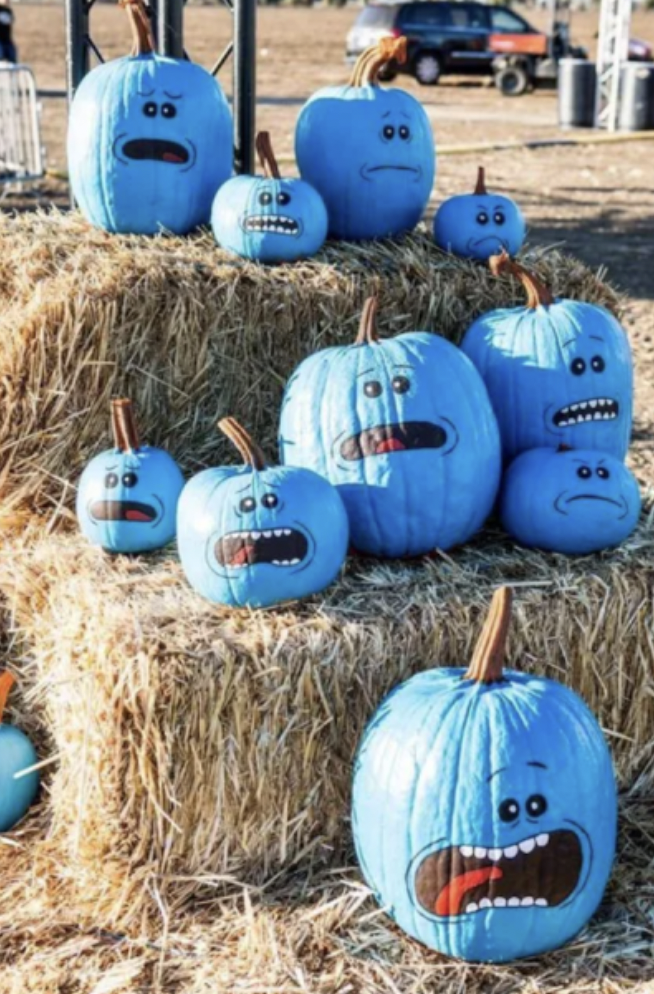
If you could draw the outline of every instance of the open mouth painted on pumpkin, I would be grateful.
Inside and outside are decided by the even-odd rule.
[[[131,501],[104,500],[92,502],[90,509],[90,514],[93,519],[100,521],[122,521],[140,523],[151,523],[157,520],[158,515],[156,509],[149,505],[141,502]]]
[[[241,225],[244,231],[249,232],[272,233],[286,235],[296,236],[300,234],[300,224],[294,219],[286,216],[266,215],[252,215],[243,217],[241,221]]]
[[[306,536],[296,529],[288,528],[276,528],[267,530],[255,530],[231,532],[219,539],[215,545],[215,555],[219,565],[231,568],[241,568],[263,564],[285,567],[299,565],[307,556],[309,545]]]
[[[359,460],[370,456],[385,455],[396,452],[424,449],[441,449],[448,443],[448,434],[441,426],[428,422],[414,421],[405,423],[381,425],[365,430],[344,440],[340,447],[341,457],[348,461]]]
[[[122,148],[122,154],[126,157],[133,160],[152,160],[165,162],[178,165],[184,165],[188,163],[190,157],[187,149],[178,143],[161,139],[147,138],[149,139],[133,139],[125,143]]]
[[[569,405],[560,409],[553,417],[553,422],[556,427],[565,427],[593,421],[614,420],[619,416],[619,403],[615,400],[607,398],[595,398]]]
[[[574,891],[580,879],[583,861],[581,842],[576,832],[565,828],[527,838],[504,848],[489,848],[470,845],[453,846],[430,853],[419,865],[415,875],[415,893],[420,906],[429,913],[444,917],[472,914],[493,908],[512,909],[534,907],[544,908],[560,906]]]

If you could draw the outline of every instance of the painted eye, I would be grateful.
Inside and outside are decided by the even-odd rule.
[[[125,487],[130,488],[134,486],[138,483],[138,478],[136,474],[132,472],[126,472],[122,478],[122,482]]]
[[[277,196],[276,200],[278,204],[284,206],[288,204],[291,199],[290,195],[286,192],[280,192]]]
[[[501,211],[495,211],[493,217],[494,223],[499,226],[501,226],[505,223],[506,217],[505,219],[505,214]]]
[[[177,111],[175,107],[170,103],[163,103],[161,110],[162,116],[166,118],[173,118],[177,115]]]
[[[579,376],[585,372],[586,368],[586,364],[584,360],[580,358],[575,358],[572,362],[570,366],[570,370],[574,375]]]
[[[601,479],[605,480],[610,478],[610,474],[609,470],[604,467],[599,467],[596,471],[597,476]]]
[[[399,394],[406,393],[410,388],[410,381],[407,377],[403,376],[396,376],[392,381],[392,387],[394,391]]]
[[[246,497],[241,500],[239,505],[240,511],[247,513],[251,512],[255,509],[256,505],[256,500],[252,497]]]
[[[545,796],[538,794],[534,794],[529,797],[526,802],[526,807],[527,813],[533,817],[537,817],[543,814],[547,809],[548,805]]]
[[[383,137],[387,140],[392,140],[395,135],[395,128],[390,125],[386,125],[383,129]]]
[[[578,477],[585,480],[590,478],[592,475],[592,470],[587,466],[580,466],[577,471]]]
[[[515,799],[509,798],[502,801],[499,806],[498,811],[500,817],[502,821],[509,822],[515,821],[518,817],[520,812],[520,808],[518,803]]]
[[[370,398],[375,398],[380,396],[382,392],[382,387],[380,382],[376,381],[369,381],[365,383],[363,388],[365,395]]]
[[[600,356],[596,356],[591,359],[591,367],[595,372],[602,373],[605,369],[605,363],[604,359]]]
[[[149,101],[143,107],[143,111],[144,115],[151,118],[156,116],[158,108],[156,103]]]
[[[277,506],[279,502],[278,498],[275,494],[271,493],[267,493],[262,497],[261,502],[264,507],[271,509]]]
[[[409,126],[403,125],[399,127],[398,132],[400,139],[407,141],[410,137],[410,131]]]
[[[106,475],[104,482],[105,487],[109,489],[114,488],[119,484],[119,478],[117,474],[111,472]]]
[[[476,219],[477,223],[481,225],[486,225],[489,221],[489,216],[487,212],[483,211],[478,213]]]
[[[267,206],[271,204],[273,200],[272,194],[269,192],[262,192],[258,198],[259,203],[263,206]]]

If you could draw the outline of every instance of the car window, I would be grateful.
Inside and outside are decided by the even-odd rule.
[[[450,6],[450,17],[452,25],[459,28],[486,28],[488,24],[486,8],[480,5],[459,3],[455,3]]]
[[[397,10],[395,6],[386,4],[384,5],[372,5],[364,7],[357,18],[356,23],[357,27],[390,27],[393,25]]]
[[[422,2],[416,4],[412,4],[401,8],[400,21],[402,25],[414,27],[442,27],[449,24],[449,3],[438,3]]]
[[[515,34],[528,32],[528,25],[519,17],[507,9],[501,8],[490,8],[491,24],[494,31],[502,33],[513,33]]]

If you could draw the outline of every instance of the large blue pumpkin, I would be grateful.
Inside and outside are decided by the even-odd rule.
[[[323,246],[327,233],[327,212],[321,197],[309,184],[299,179],[282,179],[274,154],[268,132],[261,132],[257,137],[257,149],[265,176],[237,176],[225,183],[217,193],[212,210],[212,227],[216,240],[220,246],[243,257],[265,263],[292,261],[313,255]]]
[[[521,280],[528,293],[527,306],[494,310],[478,318],[467,332],[461,346],[476,366],[485,382],[499,425],[504,453],[507,460],[530,448],[566,446],[599,449],[623,459],[628,449],[632,423],[633,381],[631,354],[626,333],[616,319],[604,308],[584,302],[554,298],[549,290],[535,276],[503,254],[490,260],[495,273],[511,272]]]
[[[377,72],[390,59],[401,60],[406,57],[406,39],[383,39],[379,45],[362,53],[347,85],[322,89],[313,95],[301,111],[296,128],[295,151],[301,175],[320,193],[327,207],[330,234],[348,240],[370,239],[401,234],[415,227],[426,208],[434,182],[435,166],[434,140],[429,119],[423,107],[414,97],[397,88],[384,89],[378,85]]]
[[[583,702],[572,691],[551,680],[514,671],[502,672],[501,659],[510,606],[507,588],[498,591],[470,669],[430,669],[405,682],[383,702],[365,732],[355,764],[352,821],[356,849],[363,874],[381,904],[402,929],[426,945],[448,955],[468,960],[501,962],[537,954],[564,944],[583,927],[600,903],[615,853],[616,793],[610,755],[599,725]]]
[[[415,556],[440,548],[446,549],[465,541],[480,528],[493,506],[500,479],[500,444],[497,426],[483,383],[471,363],[456,347],[437,335],[417,331],[379,342],[375,330],[376,301],[371,297],[364,308],[359,335],[354,345],[326,349],[306,358],[289,381],[282,406],[280,433],[282,463],[310,468],[336,485],[348,512],[352,542],[357,550],[386,557]]]
[[[14,682],[13,676],[7,672],[0,674],[0,832],[7,832],[19,822],[35,799],[39,786],[39,772],[32,769],[37,762],[36,752],[29,738],[19,729],[3,722],[3,715],[8,695]]]
[[[571,450],[563,446],[560,450],[541,448],[523,453],[514,460],[505,475],[502,488],[501,507],[502,523],[509,534],[523,545],[570,554],[585,554],[618,545],[630,535],[637,525],[641,504],[638,484],[633,474],[619,459],[595,450]]]
[[[239,467],[227,466],[204,470],[185,486],[178,508],[178,545],[181,562],[188,580],[195,590],[210,601],[230,606],[262,607],[311,595],[328,586],[337,576],[345,560],[348,543],[347,516],[337,492],[327,481],[307,470],[267,465],[260,449],[234,418],[220,421],[220,427],[242,453],[245,464]]]
[[[130,400],[123,399],[112,401],[112,418],[115,446],[93,458],[85,469],[79,482],[76,506],[80,530],[93,544],[115,553],[140,553],[162,548],[175,538],[177,501],[184,485],[183,475],[174,459],[164,450],[140,445]]]
[[[68,130],[68,158],[71,189],[80,208],[91,224],[111,232],[151,234],[166,230],[180,235],[209,220],[212,201],[218,188],[232,173],[232,127],[230,110],[219,84],[205,69],[188,61],[156,55],[145,12],[138,0],[128,0],[126,5],[135,34],[134,54],[102,64],[84,78],[71,105]]]
[[[509,255],[515,255],[523,244],[526,234],[525,220],[517,204],[508,197],[490,193],[486,190],[483,166],[479,167],[476,187],[473,193],[451,197],[442,203],[434,218],[434,238],[439,247],[458,256],[485,260],[505,249]]]

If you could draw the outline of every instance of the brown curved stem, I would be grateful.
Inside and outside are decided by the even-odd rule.
[[[255,146],[264,174],[268,178],[281,179],[280,171],[273,149],[270,133],[267,131],[261,131],[256,135]]]
[[[503,665],[506,643],[511,617],[512,595],[511,587],[503,586],[496,591],[492,599],[491,605],[471,662],[463,678],[486,684],[500,682],[503,678]]]
[[[485,182],[485,170],[483,166],[479,166],[478,171],[476,185],[474,191],[474,195],[485,195],[488,193]]]
[[[380,69],[388,62],[393,61],[403,65],[407,59],[407,38],[402,36],[398,38],[383,38],[374,46],[367,49],[359,56],[350,76],[349,85],[359,87],[366,85],[376,85],[378,81],[377,76]]]
[[[534,309],[540,306],[550,307],[554,302],[554,297],[550,289],[532,273],[511,258],[504,249],[501,254],[489,257],[489,266],[492,273],[497,276],[507,273],[520,280],[527,293],[527,308]]]
[[[378,342],[378,336],[376,330],[376,318],[378,310],[378,298],[373,296],[366,299],[362,312],[358,332],[355,340],[355,344],[374,344]]]
[[[218,422],[218,427],[235,446],[241,454],[245,463],[250,465],[254,470],[261,471],[266,467],[266,461],[263,452],[259,446],[234,417],[225,417]]]
[[[127,11],[133,36],[132,56],[138,56],[151,54],[155,52],[156,48],[149,17],[142,0],[119,0],[119,5]]]
[[[5,671],[0,674],[0,723],[2,723],[3,716],[9,694],[15,682],[15,677],[7,671]]]
[[[133,411],[132,403],[128,398],[111,400],[112,426],[116,447],[123,452],[139,450],[140,444]]]

